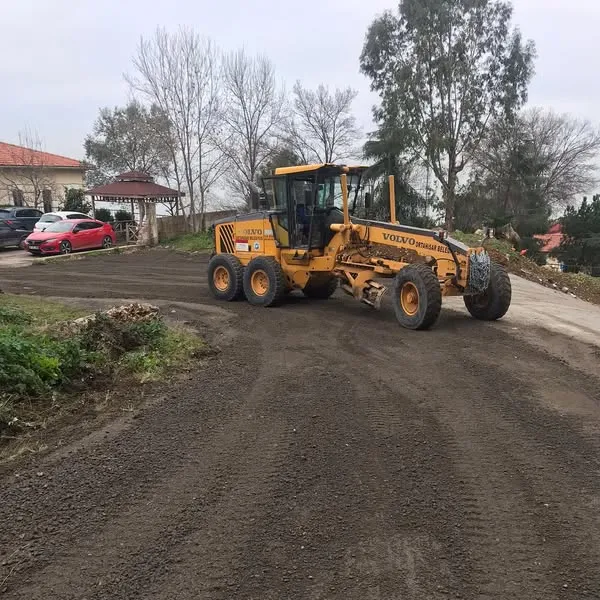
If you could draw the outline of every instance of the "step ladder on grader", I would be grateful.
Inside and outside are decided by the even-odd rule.
[[[442,297],[461,295],[471,316],[483,320],[496,320],[505,315],[511,303],[511,283],[503,266],[493,263],[484,248],[470,248],[440,231],[405,226],[396,221],[393,176],[389,179],[390,222],[350,216],[349,193],[353,193],[353,207],[361,189],[361,180],[366,168],[327,164],[280,168],[263,181],[267,206],[255,212],[244,213],[219,221],[214,228],[214,253],[208,265],[208,282],[212,293],[217,299],[231,301],[245,297],[253,305],[269,307],[281,303],[289,291],[300,290],[309,298],[329,298],[338,287],[355,298],[378,309],[387,287],[380,280],[393,279],[391,299],[398,323],[409,329],[427,329],[435,323],[441,311]]]

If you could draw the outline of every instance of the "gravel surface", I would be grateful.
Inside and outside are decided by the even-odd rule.
[[[253,308],[246,303],[218,304],[207,295],[205,255],[189,256],[158,250],[0,271],[0,288],[57,297],[138,299],[159,302],[165,311],[198,327],[222,351],[183,380],[166,387],[133,416],[52,452],[16,463],[0,483],[0,594],[17,599],[345,599],[569,599],[600,598],[600,372],[583,343],[555,333],[534,345],[523,339],[512,322],[491,324],[472,321],[464,310],[445,310],[435,330],[415,333],[396,326],[388,299],[378,313],[337,292],[329,301],[312,301],[293,295],[278,309]],[[563,342],[589,358],[579,364],[558,359]]]

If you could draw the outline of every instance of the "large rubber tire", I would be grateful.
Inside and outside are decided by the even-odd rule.
[[[464,302],[467,309],[474,318],[481,320],[491,321],[500,319],[505,315],[509,308],[511,303],[512,291],[510,279],[508,274],[504,267],[496,263],[491,263],[490,282],[486,291],[480,294],[464,296]]]
[[[233,301],[243,297],[243,267],[238,258],[230,254],[217,254],[210,259],[208,267],[208,282],[211,293],[216,299],[226,301]]]
[[[285,295],[286,287],[285,277],[282,269],[279,263],[274,258],[265,256],[261,256],[253,258],[244,271],[243,284],[244,292],[249,303],[253,305],[267,307],[274,306],[280,303]]]
[[[338,286],[338,277],[331,277],[324,281],[315,280],[309,281],[302,291],[306,297],[313,299],[328,299],[336,290]]]
[[[403,327],[414,330],[422,330],[430,328],[437,320],[441,311],[442,299],[439,281],[431,268],[423,264],[412,264],[407,266],[400,270],[395,279],[393,289],[393,304],[396,317],[398,321]]]

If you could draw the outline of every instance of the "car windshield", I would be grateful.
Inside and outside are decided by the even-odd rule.
[[[44,229],[46,233],[62,233],[71,231],[75,224],[71,222],[59,221],[60,222],[53,223]]]
[[[56,215],[46,214],[48,215],[44,215],[40,218],[39,222],[49,223],[53,223],[61,220],[61,217]]]

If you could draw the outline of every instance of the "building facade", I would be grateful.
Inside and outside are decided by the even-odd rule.
[[[59,209],[64,199],[66,188],[84,188],[85,168],[81,161],[45,152],[11,144],[0,142],[0,206],[25,206],[35,208],[47,212]]]

